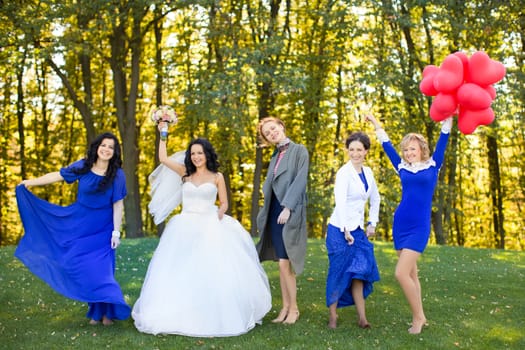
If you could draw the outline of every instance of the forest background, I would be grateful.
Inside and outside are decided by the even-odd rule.
[[[128,194],[125,200],[125,236],[130,238],[161,234],[163,224],[156,228],[148,212],[149,192],[148,176],[158,163],[156,149],[158,134],[148,114],[155,105],[172,105],[179,115],[179,123],[170,129],[169,152],[185,149],[190,139],[199,136],[208,138],[217,150],[229,190],[230,212],[255,236],[254,219],[262,200],[260,190],[272,149],[260,147],[256,131],[258,119],[274,115],[286,121],[288,137],[307,146],[310,156],[308,220],[309,236],[322,238],[333,207],[333,187],[335,172],[346,160],[344,140],[350,131],[365,130],[374,142],[367,159],[378,181],[382,200],[377,239],[390,241],[392,216],[400,197],[400,182],[363,116],[370,111],[380,118],[395,145],[410,130],[425,134],[433,148],[441,127],[427,116],[432,100],[418,90],[425,65],[439,65],[449,53],[483,51],[506,66],[506,77],[496,85],[497,97],[492,105],[497,119],[489,126],[479,127],[472,135],[463,135],[454,127],[435,194],[432,217],[432,242],[438,244],[523,250],[525,244],[524,105],[525,13],[523,0],[444,0],[440,1],[410,0],[365,1],[341,0],[185,0],[171,1],[139,0],[0,0],[0,245],[15,245],[23,234],[13,189],[22,179],[40,176],[84,157],[87,144],[100,132],[112,131],[121,139]],[[63,206],[75,201],[75,187],[61,183],[31,189],[42,198]]]

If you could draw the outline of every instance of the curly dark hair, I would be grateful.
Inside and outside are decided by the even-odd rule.
[[[211,143],[207,139],[203,138],[197,138],[190,142],[186,151],[185,157],[184,161],[186,169],[186,174],[184,177],[190,176],[196,172],[196,168],[191,159],[191,148],[193,145],[198,144],[202,146],[206,157],[206,165],[207,169],[213,172],[217,172],[220,165],[218,161],[218,157]]]
[[[345,142],[346,149],[353,141],[358,141],[362,143],[365,149],[365,150],[369,150],[371,145],[370,139],[367,134],[366,134],[362,132],[353,132],[353,133],[349,135]]]
[[[99,147],[104,139],[110,139],[114,141],[114,152],[113,156],[109,161],[108,168],[104,177],[100,182],[97,189],[98,191],[102,191],[108,187],[113,182],[118,170],[122,166],[121,149],[120,144],[117,138],[113,133],[106,132],[97,136],[89,145],[86,156],[84,159],[84,164],[82,168],[74,169],[72,170],[77,174],[84,174],[91,170],[93,164],[97,161],[98,157],[97,151]]]

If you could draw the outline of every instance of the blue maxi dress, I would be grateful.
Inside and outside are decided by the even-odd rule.
[[[449,133],[445,133],[441,132],[434,152],[431,158],[425,162],[419,164],[415,167],[411,166],[403,161],[390,141],[382,143],[383,148],[397,172],[400,178],[402,187],[402,198],[394,214],[393,227],[393,237],[395,250],[408,249],[421,253],[425,250],[430,236],[431,226],[431,215],[433,194],[438,180],[438,174],[444,160],[444,156],[449,137]]]
[[[114,276],[115,266],[115,250],[111,248],[111,236],[113,228],[113,203],[124,198],[127,194],[124,173],[120,168],[113,182],[103,191],[97,191],[98,184],[104,178],[90,171],[80,175],[74,173],[71,169],[82,167],[84,160],[80,160],[60,170],[61,175],[68,184],[78,181],[77,201],[68,206],[61,206],[50,203],[34,195],[23,184],[16,187],[16,195],[19,211],[25,232],[15,252],[15,256],[23,262],[31,272],[40,278],[57,292],[69,298],[88,303],[89,307],[86,317],[99,320],[105,315],[109,319],[123,320],[129,318],[131,310],[125,301],[121,289]]]

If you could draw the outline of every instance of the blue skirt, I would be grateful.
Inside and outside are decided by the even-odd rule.
[[[280,203],[274,193],[272,191],[272,195],[268,219],[268,229],[271,235],[272,245],[274,247],[276,255],[279,259],[289,259],[286,250],[284,243],[283,236],[283,230],[284,224],[278,224],[277,220],[279,216],[282,211],[282,207]]]
[[[351,283],[354,278],[364,282],[363,293],[365,299],[373,290],[373,283],[380,279],[376,261],[374,254],[374,246],[368,239],[362,229],[358,228],[351,232],[355,240],[352,246],[348,244],[339,228],[329,224],[327,230],[326,245],[328,253],[329,265],[326,287],[326,305],[329,306],[336,303],[338,308],[355,304],[351,291]]]
[[[130,316],[131,310],[125,301],[120,287],[114,277],[115,263],[115,250],[111,249],[110,244],[113,225],[112,208],[89,208],[78,203],[67,206],[59,206],[38,198],[23,186],[17,186],[16,195],[19,211],[25,232],[15,252],[15,256],[23,262],[31,272],[41,279],[57,292],[68,298],[88,303],[89,307],[86,317],[100,320],[104,315],[111,319],[123,320]]]

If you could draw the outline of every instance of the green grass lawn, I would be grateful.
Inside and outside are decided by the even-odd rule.
[[[337,330],[330,330],[326,327],[327,315],[324,292],[327,267],[327,256],[323,240],[309,240],[306,270],[298,279],[298,295],[301,314],[298,323],[292,326],[271,323],[280,307],[280,293],[276,263],[264,262],[272,288],[274,309],[265,317],[263,324],[242,336],[226,338],[195,338],[172,335],[155,336],[139,333],[134,327],[132,319],[116,322],[112,327],[90,326],[84,316],[87,310],[86,304],[67,299],[59,295],[30,273],[13,255],[14,247],[0,248],[0,349],[250,349],[525,349],[525,252],[433,246],[428,247],[419,264],[425,310],[430,325],[419,335],[409,335],[407,331],[411,317],[408,305],[393,274],[396,256],[391,243],[375,242],[377,258],[382,280],[375,284],[375,290],[367,300],[367,317],[373,328],[364,330],[357,327],[355,309],[351,307],[339,309],[339,321]],[[118,266],[117,277],[130,305],[137,299],[150,257],[158,242],[154,237],[144,239],[124,240],[118,251]]]

